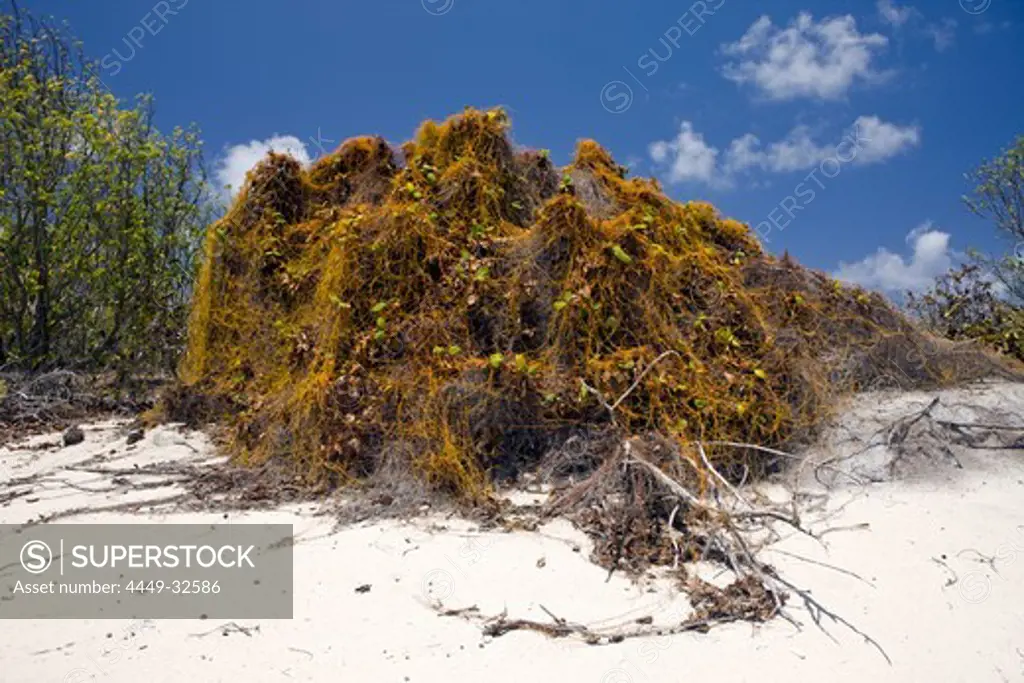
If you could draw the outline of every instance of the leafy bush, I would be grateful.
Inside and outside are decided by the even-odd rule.
[[[10,13],[0,15],[0,289],[0,368],[97,367],[170,367],[181,346],[197,248],[205,222],[203,212],[204,178],[197,131],[177,129],[165,136],[154,128],[152,99],[141,96],[132,108],[123,108],[92,74],[91,66],[65,31],[13,7]]]
[[[908,293],[908,306],[929,329],[946,338],[959,341],[976,340],[998,351],[1024,361],[1024,311],[999,294],[1004,291],[999,280],[991,276],[989,271],[980,264],[972,263],[953,270],[939,278],[934,288],[925,294]]]

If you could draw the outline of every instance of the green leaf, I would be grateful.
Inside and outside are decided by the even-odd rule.
[[[526,372],[528,369],[528,363],[525,354],[515,354],[515,361],[516,369],[520,372]]]
[[[611,250],[616,259],[627,265],[631,265],[633,262],[633,258],[619,245],[616,244],[611,246]]]

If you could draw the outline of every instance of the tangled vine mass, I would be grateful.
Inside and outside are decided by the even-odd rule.
[[[595,470],[620,447],[608,435],[657,437],[662,458],[689,459],[688,473],[706,471],[705,460],[727,477],[740,478],[772,469],[767,451],[736,449],[723,443],[784,447],[811,437],[839,395],[874,385],[937,386],[997,372],[999,364],[981,351],[961,351],[920,331],[881,297],[764,252],[745,224],[721,217],[711,204],[670,200],[655,180],[633,177],[593,140],[580,141],[571,164],[558,169],[544,152],[518,149],[510,140],[505,112],[468,110],[441,123],[426,122],[411,141],[396,149],[379,137],[355,137],[307,168],[287,156],[272,153],[255,168],[226,216],[207,230],[204,263],[194,298],[188,348],[171,412],[214,410],[231,425],[228,449],[244,464],[284,461],[312,485],[337,486],[360,482],[386,468],[411,474],[433,489],[469,502],[486,497],[496,477],[512,477],[537,468],[571,441],[605,439],[607,449],[592,448],[560,471]]]

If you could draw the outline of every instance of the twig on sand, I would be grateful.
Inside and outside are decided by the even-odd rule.
[[[995,563],[1000,558],[993,556],[989,556],[984,554],[973,548],[967,548],[958,552],[956,556],[960,557],[967,553],[973,553],[979,557],[975,560],[976,562],[990,566],[993,571],[998,575],[1000,575]]]
[[[553,615],[548,609],[542,608],[554,620],[549,623],[528,619],[508,619],[506,610],[496,616],[490,617],[483,615],[476,606],[454,609],[444,609],[435,603],[434,608],[442,617],[459,617],[468,621],[481,624],[484,636],[499,637],[511,632],[522,630],[533,631],[555,638],[577,636],[587,644],[597,646],[619,643],[628,639],[679,634],[686,632],[708,632],[712,626],[739,621],[743,617],[736,615],[724,615],[712,617],[695,616],[673,625],[655,626],[652,615],[631,619],[597,630],[592,629],[582,624],[569,622]]]
[[[36,490],[32,488],[26,488],[28,489],[17,490],[13,490],[7,493],[0,494],[0,505],[4,505],[18,498],[30,495]]]
[[[895,423],[890,429],[887,438],[887,446],[891,446],[895,444],[899,444],[906,440],[912,426],[923,419],[930,417],[931,411],[939,404],[940,400],[937,396],[931,401],[927,407],[916,414],[903,418]]]
[[[742,443],[727,441],[709,441],[705,445],[714,446],[720,446],[733,448],[754,450],[794,461],[802,464],[807,461],[806,457],[790,453],[777,449],[756,444]],[[816,470],[825,469],[833,471],[848,478],[854,483],[859,485],[865,483],[855,476],[830,464],[837,459],[833,459],[816,465]]]
[[[959,580],[957,573],[944,561],[938,558],[932,557],[931,560],[946,570],[952,576],[945,582],[945,587],[949,587],[955,585]]]
[[[563,625],[566,624],[566,620],[556,616],[542,604],[538,606],[547,614],[552,618],[555,623]]]
[[[148,500],[124,502],[116,504],[96,506],[83,506],[59,511],[48,515],[44,515],[18,526],[19,531],[45,523],[49,523],[58,520],[84,514],[93,514],[103,512],[137,511],[144,507],[154,508],[158,506],[176,504],[190,497],[190,493],[182,493]]]
[[[962,422],[936,419],[935,422],[942,426],[955,429],[974,429],[990,431],[999,431],[1024,432],[1024,426],[1000,425],[994,424]]]
[[[856,579],[872,587],[876,585],[869,581],[855,572],[832,564],[806,557],[801,555],[776,548],[772,548],[771,552],[777,553],[801,561],[818,566],[829,569]]]
[[[188,634],[188,637],[199,638],[203,638],[214,633],[220,633],[225,636],[234,632],[243,634],[252,638],[252,632],[260,632],[260,625],[250,626],[243,626],[232,621],[205,632]]]
[[[806,608],[817,626],[833,640],[835,640],[823,626],[821,622],[822,616],[828,617],[834,622],[842,625],[863,638],[865,642],[873,646],[885,659],[892,666],[892,661],[882,646],[874,639],[859,629],[843,617],[825,607],[806,591],[797,587],[790,582],[775,574],[773,578],[800,596]]]
[[[870,530],[870,523],[863,522],[861,523],[840,526],[830,527],[822,531],[818,532],[818,537],[819,539],[827,534],[842,531]]]

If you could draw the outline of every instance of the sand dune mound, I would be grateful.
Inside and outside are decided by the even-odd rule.
[[[691,448],[698,441],[721,472],[737,478],[772,467],[763,454],[715,444],[726,442],[781,446],[809,437],[837,396],[879,382],[924,388],[1007,371],[981,351],[959,352],[917,330],[882,298],[763,252],[746,225],[721,217],[710,204],[669,200],[655,180],[632,178],[594,141],[581,141],[570,165],[557,169],[544,153],[519,150],[510,140],[505,112],[469,110],[442,123],[426,122],[411,141],[397,149],[374,137],[354,138],[306,169],[287,156],[271,154],[254,169],[227,216],[209,229],[177,404],[194,409],[212,399],[234,428],[229,450],[245,463],[280,459],[312,483],[335,485],[398,472],[465,500],[481,499],[495,476],[514,476],[545,463],[549,472],[579,475],[602,467],[624,436],[643,435],[660,465],[691,478],[704,467]],[[566,457],[566,443],[589,444]]]

